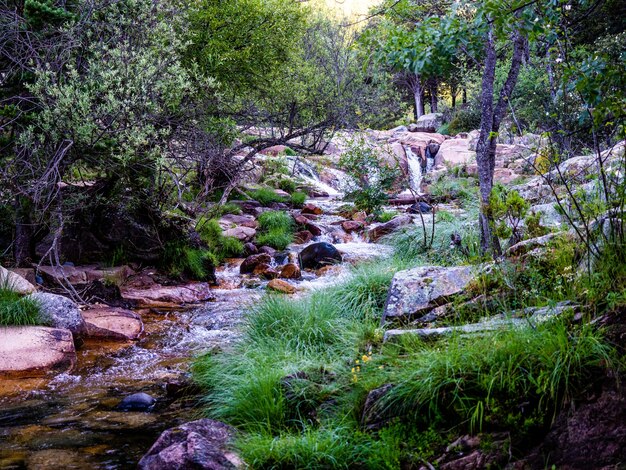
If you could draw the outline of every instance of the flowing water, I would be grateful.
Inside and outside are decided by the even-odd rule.
[[[238,273],[239,262],[232,260],[218,274],[218,280],[230,289],[215,289],[215,301],[188,310],[142,313],[146,334],[137,342],[126,344],[87,342],[78,351],[78,366],[69,374],[64,374],[48,382],[0,382],[0,469],[118,469],[135,468],[138,461],[165,429],[199,417],[201,410],[197,395],[181,392],[188,380],[189,361],[193,356],[217,348],[227,348],[238,336],[246,314],[264,293],[264,282],[244,280]],[[320,276],[307,272],[295,285],[303,291],[328,287],[349,275],[348,264],[389,253],[389,246],[368,244],[356,235],[335,246],[343,253],[345,263]],[[148,393],[158,400],[153,412],[122,412],[115,408],[123,397],[140,391]],[[316,223],[327,228],[341,218],[325,214]],[[341,201],[314,201],[329,211]],[[293,246],[294,250],[300,251],[305,246]],[[321,240],[327,240],[329,235],[322,235]]]

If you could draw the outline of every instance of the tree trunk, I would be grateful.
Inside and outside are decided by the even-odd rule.
[[[437,91],[438,85],[436,80],[432,79],[430,83],[430,98],[431,112],[435,114],[438,110],[438,100]]]
[[[466,87],[463,87],[462,92],[462,103],[463,105],[467,104],[467,91]]]
[[[452,109],[455,109],[456,107],[456,100],[458,91],[456,85],[450,87],[451,99],[451,105]]]
[[[492,26],[486,38],[486,55],[483,75],[481,97],[481,127],[476,149],[481,201],[480,212],[481,246],[482,253],[491,253],[495,256],[501,255],[501,248],[498,238],[492,233],[493,219],[489,210],[489,200],[493,186],[493,176],[495,168],[495,163],[497,136],[501,122],[505,114],[507,105],[518,78],[524,50],[526,43],[526,39],[518,30],[513,37],[514,48],[511,60],[511,65],[505,82],[500,92],[497,104],[493,108],[494,81],[497,60]]]
[[[416,120],[424,114],[424,110],[423,89],[419,75],[415,74],[411,74],[408,79],[413,96],[414,100],[414,108],[415,116]]]
[[[28,202],[24,198],[17,196],[15,203],[16,214],[14,248],[13,253],[16,266],[21,267],[25,267],[29,266],[33,259],[33,239],[34,231]]]

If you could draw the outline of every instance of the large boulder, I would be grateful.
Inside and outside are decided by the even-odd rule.
[[[7,379],[43,377],[71,371],[76,363],[76,356],[72,334],[69,330],[36,326],[28,326],[24,327],[0,327],[0,379]]]
[[[388,222],[377,225],[372,227],[367,233],[368,237],[371,241],[375,241],[382,237],[382,236],[387,235],[395,231],[401,227],[412,223],[412,218],[407,215],[400,215],[402,216],[397,216]]]
[[[119,308],[105,307],[97,307],[81,312],[85,321],[87,330],[87,336],[93,338],[111,339],[118,340],[133,340],[138,338],[143,330],[143,323],[140,316],[131,311]]]
[[[230,450],[230,445],[234,435],[234,429],[223,423],[207,419],[200,419],[163,432],[156,442],[138,464],[139,470],[178,470],[187,469],[210,470],[221,470],[241,468],[244,464],[239,457]]]
[[[304,269],[318,269],[324,266],[339,263],[342,261],[342,257],[338,250],[330,243],[322,242],[318,242],[307,246],[299,255],[300,266]]]
[[[64,265],[62,266],[38,266],[37,270],[45,282],[54,286],[63,285],[68,282],[73,285],[83,285],[88,282],[86,269],[69,265]]]
[[[54,294],[48,293],[34,293],[27,297],[35,301],[39,306],[41,319],[44,324],[58,328],[69,329],[72,333],[80,335],[87,333],[86,325],[76,303],[69,298]]]
[[[474,151],[469,148],[469,139],[463,138],[446,139],[441,145],[435,159],[435,164],[440,165],[446,162],[453,164],[467,164],[475,160],[476,154]]]
[[[300,267],[296,264],[291,262],[286,264],[281,268],[280,277],[286,279],[301,279],[301,271]]]
[[[446,267],[432,266],[426,266],[398,272],[394,275],[388,295],[382,320],[382,324],[388,320],[408,321],[419,315],[423,314],[442,304],[446,303],[454,297],[462,293],[474,277],[473,268],[469,266]]]
[[[419,117],[416,123],[408,126],[408,130],[411,132],[426,132],[433,133],[437,131],[443,124],[443,114],[439,113],[428,113],[430,114],[425,114]]]
[[[215,298],[211,291],[209,283],[204,282],[200,282],[177,286],[164,286],[157,284],[144,288],[125,287],[122,291],[122,295],[123,299],[139,307],[150,308],[175,308],[179,307],[183,304],[190,304],[207,301],[211,300]]]
[[[240,266],[240,274],[249,274],[253,273],[256,267],[261,264],[271,264],[272,258],[269,254],[263,253],[258,254],[249,256],[245,259]]]
[[[31,283],[21,276],[4,268],[5,267],[0,266],[0,287],[9,289],[21,295],[27,295],[36,292],[36,287]]]
[[[252,240],[256,234],[256,229],[244,226],[236,226],[238,227],[231,228],[224,231],[222,235],[229,237],[233,237],[243,242],[248,242]]]

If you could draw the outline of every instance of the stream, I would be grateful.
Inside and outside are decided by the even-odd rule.
[[[214,289],[215,300],[190,309],[141,312],[145,330],[141,339],[133,343],[85,342],[78,351],[78,365],[70,374],[63,374],[46,383],[20,384],[21,390],[5,390],[0,382],[0,469],[117,469],[136,468],[137,463],[164,430],[202,416],[202,408],[198,395],[184,392],[189,385],[189,363],[194,356],[215,348],[226,348],[237,339],[246,314],[264,293],[266,281],[253,280],[242,284],[238,266],[242,260],[231,260],[217,272],[219,282],[230,289]],[[291,282],[299,289],[297,297],[313,289],[324,289],[349,275],[349,266],[363,260],[389,253],[392,249],[384,245],[367,243],[355,235],[351,241],[333,244],[344,254],[344,263],[328,271],[322,276],[303,271],[303,279]],[[152,412],[123,412],[116,409],[121,399],[136,392],[146,392],[158,400]],[[340,200],[313,200],[328,214]],[[338,216],[322,215],[318,222],[322,228],[342,219]],[[298,252],[308,245],[292,245],[289,250]],[[331,241],[326,234],[314,241]]]

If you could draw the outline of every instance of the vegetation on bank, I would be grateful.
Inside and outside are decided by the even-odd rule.
[[[442,217],[436,226],[435,242],[424,247],[419,226],[387,238],[396,249],[393,257],[353,267],[349,280],[296,300],[268,294],[247,316],[242,339],[229,350],[200,357],[193,363],[194,378],[205,390],[205,409],[209,416],[226,422],[242,430],[235,445],[245,461],[254,468],[401,468],[435,460],[459,434],[508,432],[512,458],[521,457],[545,434],[560,410],[574,402],[610,372],[619,376],[623,358],[599,328],[593,327],[567,313],[546,323],[484,333],[470,338],[453,335],[430,341],[408,336],[392,343],[384,343],[380,321],[392,276],[399,270],[421,265],[452,265],[485,261],[479,250],[479,234],[472,222],[476,212],[476,196],[467,198],[469,211],[462,217]],[[456,300],[446,325],[479,321],[485,317],[526,307],[552,305],[565,299],[581,303],[587,319],[626,306],[622,294],[626,272],[611,263],[599,264],[591,277],[578,267],[582,254],[574,239],[557,237],[542,256],[528,260],[504,260],[470,286],[466,295]],[[384,390],[373,407],[364,408],[369,391]],[[607,257],[624,256],[622,245],[607,245]],[[463,247],[450,246],[450,234],[462,233]],[[468,305],[481,294],[490,302]],[[597,305],[600,294],[614,303]]]
[[[42,323],[39,307],[38,303],[34,300],[20,295],[11,290],[9,286],[0,286],[0,326],[13,326],[38,325]]]

